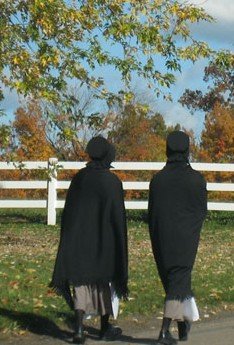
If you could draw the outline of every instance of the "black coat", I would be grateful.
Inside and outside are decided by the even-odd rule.
[[[66,201],[62,217],[60,242],[56,261],[52,281],[50,286],[65,297],[71,307],[72,303],[70,292],[70,285],[105,283],[113,282],[118,296],[126,296],[127,292],[128,268],[127,237],[127,232],[124,202],[122,184],[118,177],[106,169],[99,166],[95,163],[91,163],[89,166],[81,170],[73,179],[67,194]]]
[[[201,228],[207,212],[207,199],[206,182],[200,173],[192,169],[190,165],[184,161],[176,161],[172,162],[168,162],[164,168],[154,176],[150,184],[148,213],[149,217],[149,227],[152,247],[158,270],[161,279],[165,290],[167,299],[174,299],[183,300],[188,297],[192,296],[191,283],[191,273],[197,251]]]

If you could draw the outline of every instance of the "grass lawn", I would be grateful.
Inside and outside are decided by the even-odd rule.
[[[45,210],[0,210],[0,332],[7,333],[24,333],[26,328],[30,329],[32,325],[44,327],[49,327],[50,324],[62,326],[72,315],[62,298],[55,295],[47,286],[50,280],[58,244],[59,234],[59,226],[46,226]],[[223,310],[233,310],[234,304],[233,288],[234,284],[233,277],[233,247],[234,213],[213,213],[209,213],[209,216],[204,225],[198,254],[193,274],[193,285],[202,317],[208,317]],[[131,320],[130,319],[153,316],[161,318],[164,294],[162,287],[157,274],[150,246],[147,224],[135,213],[128,213],[130,269],[130,300],[126,303],[121,302],[120,318]]]

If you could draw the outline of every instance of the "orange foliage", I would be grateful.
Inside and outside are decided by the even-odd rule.
[[[109,132],[108,137],[114,144],[116,148],[118,160],[127,161],[160,161],[166,159],[165,152],[165,140],[163,136],[165,133],[160,133],[155,130],[155,123],[161,121],[163,126],[166,128],[163,118],[158,114],[151,117],[147,112],[147,110],[141,105],[136,104],[125,107],[124,114],[116,116],[113,129]]]
[[[112,120],[112,128],[108,133],[108,138],[115,145],[117,154],[116,160],[121,161],[166,161],[166,137],[168,132],[176,128],[166,126],[163,117],[159,114],[149,114],[147,107],[137,104],[131,104],[124,107],[124,111],[116,116]],[[223,106],[217,103],[213,110],[206,115],[205,126],[201,138],[201,144],[199,148],[195,141],[193,131],[186,131],[190,137],[191,149],[191,161],[216,162],[234,162],[234,110]],[[26,108],[20,107],[16,112],[13,124],[18,144],[18,148],[16,151],[17,161],[32,160],[46,161],[51,157],[56,157],[57,155],[55,150],[50,143],[46,135],[46,123],[43,118],[39,104],[35,101],[30,101]],[[39,180],[48,178],[44,171],[13,170],[15,171],[1,171],[1,180],[30,180],[34,179]],[[115,171],[122,181],[149,181],[154,172],[150,171]],[[46,191],[8,190],[2,191],[0,193],[1,198],[9,197],[31,198],[33,197],[42,198],[46,198]],[[70,143],[61,146],[69,155],[68,160],[87,160],[87,156],[82,147],[77,144],[77,142],[72,143],[73,151],[69,151]],[[233,182],[234,174],[226,173],[220,173],[208,172],[204,174],[209,182],[216,181],[220,181]],[[127,199],[137,198],[138,199],[147,199],[147,191],[125,191]],[[59,180],[70,180],[77,171],[59,171],[58,176]],[[230,193],[210,193],[216,198],[231,198]],[[65,192],[59,190],[59,197],[64,198]]]
[[[205,126],[201,138],[201,146],[198,157],[198,160],[203,162],[224,163],[234,163],[234,108],[225,107],[216,102],[213,110],[206,115]],[[204,174],[209,182],[234,182],[234,174],[225,172],[207,172]],[[233,199],[232,193],[213,192],[209,195],[216,199]]]
[[[46,124],[42,117],[40,107],[36,101],[31,101],[27,106],[27,108],[18,108],[15,115],[15,120],[13,124],[16,132],[19,143],[19,148],[17,151],[17,160],[47,160],[51,157],[55,155],[55,151],[49,143],[46,137]]]
[[[18,148],[15,152],[16,160],[19,161],[33,160],[37,161],[46,161],[55,155],[55,153],[53,149],[46,139],[45,124],[41,115],[40,107],[36,101],[31,101],[27,104],[27,108],[19,107],[15,114],[15,120],[13,123],[14,131],[15,129],[16,140]],[[46,179],[46,175],[44,171],[32,170],[15,170],[1,171],[1,180],[29,180]],[[0,193],[1,198],[7,198],[5,197],[26,199],[27,198],[46,198],[46,191],[42,190],[22,190],[18,189],[16,190],[1,190]]]
[[[125,107],[123,114],[119,114],[115,119],[113,129],[109,132],[108,137],[116,147],[117,157],[116,159],[120,161],[163,161],[166,159],[165,152],[165,132],[166,127],[163,118],[158,114],[152,115],[154,116],[149,115],[146,108],[139,104],[133,104]],[[117,174],[123,181],[147,181],[152,177],[152,172],[146,171],[118,171]],[[144,191],[127,191],[125,192],[127,199],[138,198],[144,199],[146,196]],[[161,133],[155,130],[156,127],[163,128]]]
[[[234,109],[225,107],[217,103],[212,111],[206,115],[205,123],[205,127],[202,133],[201,140],[201,158],[205,159],[211,162],[218,162],[225,163],[234,161]]]

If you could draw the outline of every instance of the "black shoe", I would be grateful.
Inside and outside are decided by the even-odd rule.
[[[179,340],[182,341],[187,341],[188,339],[188,334],[191,328],[191,324],[186,320],[184,321],[178,321],[178,330]]]
[[[83,330],[82,332],[76,333],[74,334],[73,339],[73,343],[76,344],[84,344],[85,342],[85,336]]]
[[[101,329],[100,335],[100,339],[106,341],[112,341],[116,339],[116,338],[122,334],[122,329],[118,327],[116,327],[108,323],[108,325],[105,331],[102,331]]]
[[[171,333],[168,331],[165,332],[161,331],[160,332],[159,337],[156,343],[158,345],[176,345],[177,343],[176,339],[172,337]]]

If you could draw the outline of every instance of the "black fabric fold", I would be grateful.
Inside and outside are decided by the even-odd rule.
[[[112,282],[119,297],[126,297],[128,293],[127,280],[128,282],[128,263],[126,219],[122,184],[118,177],[112,173],[107,168],[100,167],[96,168],[90,164],[75,175],[69,188],[62,216],[60,242],[52,279],[50,286],[63,296],[72,309],[71,295],[69,294],[70,286]]]
[[[171,136],[171,141],[167,142],[167,148],[168,160],[166,166],[159,172],[155,174],[150,184],[148,212],[149,229],[153,252],[157,266],[158,272],[166,294],[166,300],[178,300],[182,301],[194,295],[191,289],[191,274],[197,252],[202,225],[207,213],[207,200],[206,181],[200,173],[192,169],[188,162],[189,146],[189,142],[184,133],[173,132]]]

